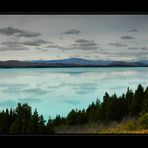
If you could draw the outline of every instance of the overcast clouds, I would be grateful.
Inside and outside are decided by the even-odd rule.
[[[89,59],[108,60],[132,60],[134,61],[139,60],[148,59],[148,15],[0,15],[0,60],[43,60],[60,59],[73,57],[77,57]]]

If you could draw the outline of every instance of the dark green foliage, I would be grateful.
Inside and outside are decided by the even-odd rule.
[[[134,96],[134,92],[133,94],[132,90],[128,89],[130,88],[128,87],[125,97],[125,102],[127,106],[126,114],[128,115],[132,115],[132,112],[131,114],[132,111],[131,106]]]
[[[9,120],[10,122],[9,112],[7,108],[5,112],[4,109],[0,114],[0,133],[3,134],[10,132],[9,131],[10,125]]]
[[[121,118],[125,115],[126,111],[125,103],[124,98],[124,94],[123,96],[118,98],[116,94],[115,94],[110,97],[108,97],[110,96],[106,93],[104,97],[104,98],[101,108],[101,114],[102,120],[106,121],[115,120],[121,120]]]
[[[47,126],[46,130],[49,131],[47,132],[52,134],[56,131],[54,131],[54,126],[53,121],[50,117],[50,115],[48,121],[46,128]]]
[[[148,113],[143,113],[145,114],[141,114],[139,118],[140,126],[141,124],[142,128],[148,129]]]
[[[22,105],[19,103],[15,110],[16,114],[16,119],[13,123],[10,129],[10,133],[23,133],[27,134],[27,132],[29,124],[28,124],[31,118],[31,113],[32,115],[31,111],[31,107],[27,104],[24,104]]]
[[[135,92],[131,105],[131,115],[134,116],[138,115],[141,111],[142,110],[142,106],[144,95],[144,87],[143,89],[142,85],[139,84],[136,91]]]
[[[117,101],[117,97],[115,93],[113,96],[111,96],[107,103],[106,107],[105,105],[106,113],[106,117],[105,118],[109,120],[115,120],[116,118],[116,113],[117,115],[116,108],[119,106],[116,106]]]
[[[88,118],[88,121],[95,121],[93,122],[101,120],[101,115],[100,111],[101,109],[101,105],[99,99],[97,99],[96,102],[96,104],[93,103],[90,105],[89,106],[86,110],[86,114]]]
[[[104,98],[103,96],[103,101],[101,105],[101,119],[103,120],[107,120],[107,115],[108,117],[107,113],[108,115],[108,107],[110,99],[110,97],[108,93],[106,91]]]
[[[74,108],[67,116],[66,120],[68,125],[74,125],[78,124],[78,119],[77,121],[78,115],[76,110],[75,112]]]
[[[122,120],[122,118],[128,116],[128,111],[126,101],[126,99],[123,94],[121,98],[120,96],[117,100],[116,106],[117,104],[116,111],[116,119],[114,120]]]
[[[146,113],[147,111],[148,113],[148,87],[145,89],[144,96],[142,104],[142,112]]]
[[[69,125],[80,125],[89,122],[97,122],[97,121],[101,122],[120,121],[124,118],[129,117],[136,117],[142,112],[148,112],[148,86],[144,92],[144,88],[139,84],[135,92],[135,93],[131,90],[128,87],[126,94],[122,94],[122,96],[117,97],[117,95],[115,94],[111,96],[106,92],[103,98],[102,104],[98,99],[97,99],[96,103],[92,102],[94,103],[90,104],[86,110],[86,113],[84,110],[83,113],[79,110],[73,110],[67,115],[66,119],[66,123]]]
[[[32,111],[31,108],[28,104],[24,104],[22,105],[19,103],[15,110],[10,109],[10,112],[7,108],[6,111],[4,111],[0,112],[0,134],[49,134],[53,133],[52,127],[45,125],[45,120],[44,120],[42,115],[40,116],[39,117],[38,113],[36,109],[32,115]]]
[[[39,128],[39,123],[40,121],[39,116],[37,110],[35,110],[29,121],[29,123],[27,133],[30,133],[35,134],[40,133]]]
[[[82,110],[77,111],[79,110],[73,110],[67,115],[66,122],[68,125],[82,125],[88,122],[87,116],[85,112],[85,110],[80,111]]]
[[[55,119],[53,120],[52,124],[55,126],[60,126],[66,123],[66,121],[64,117],[60,117],[60,115],[57,115]]]

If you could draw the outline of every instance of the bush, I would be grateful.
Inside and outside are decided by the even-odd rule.
[[[148,113],[143,113],[145,114],[140,115],[139,120],[140,124],[142,127],[143,128],[148,129]]]
[[[134,130],[138,129],[138,123],[135,121],[132,120],[128,121],[125,125],[126,129],[129,130]]]

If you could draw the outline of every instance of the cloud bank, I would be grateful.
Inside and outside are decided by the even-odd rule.
[[[0,34],[9,36],[14,35],[21,37],[36,37],[41,35],[41,33],[37,32],[33,32],[25,30],[23,30],[11,27],[6,27],[8,28],[4,28],[0,29]]]
[[[123,36],[120,38],[126,40],[137,39],[135,37],[127,35]]]
[[[64,34],[73,35],[81,34],[80,33],[80,31],[76,29],[71,29],[73,30],[70,30],[66,32],[64,32]]]

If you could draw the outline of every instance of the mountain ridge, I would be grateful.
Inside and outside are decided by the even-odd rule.
[[[131,62],[127,61],[123,61],[107,60],[91,60],[80,58],[68,58],[68,59],[50,60],[40,60],[22,61],[16,60],[0,61],[0,68],[20,68],[39,67],[148,67],[148,60],[142,60]]]

